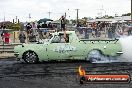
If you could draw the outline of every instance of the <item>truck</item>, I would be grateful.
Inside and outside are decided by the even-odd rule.
[[[119,40],[120,39],[79,39],[78,36],[75,31],[66,31],[66,38],[64,37],[64,33],[65,32],[61,31],[59,32],[52,33],[52,37],[44,42],[40,42],[33,44],[25,44],[19,45],[14,47],[14,55],[16,56],[18,60],[23,60],[27,63],[31,64],[33,63],[37,63],[43,61],[49,61],[54,60],[58,61],[73,60],[84,60],[92,62],[99,61],[103,60],[105,56],[106,57],[108,58],[120,56],[122,53],[123,55],[121,44]]]

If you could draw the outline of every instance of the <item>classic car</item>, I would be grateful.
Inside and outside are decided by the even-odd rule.
[[[53,33],[51,38],[43,43],[31,44],[25,44],[19,45],[14,47],[15,56],[19,59],[21,59],[25,61],[27,63],[36,63],[40,61],[47,61],[54,60],[58,61],[63,60],[85,60],[93,62],[94,61],[99,61],[103,59],[103,57],[114,57],[119,56],[122,54],[123,54],[120,41],[117,39],[101,39],[103,40],[97,39],[98,40],[92,39],[79,39],[75,31],[66,31],[66,38],[64,38],[64,32],[57,32]]]

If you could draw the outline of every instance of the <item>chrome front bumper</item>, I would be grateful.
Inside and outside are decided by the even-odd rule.
[[[14,53],[15,57],[18,57],[19,55],[19,53]]]
[[[19,53],[14,53],[15,56],[18,57]]]
[[[14,54],[18,61],[21,59],[19,57],[18,59],[19,53],[14,53]]]

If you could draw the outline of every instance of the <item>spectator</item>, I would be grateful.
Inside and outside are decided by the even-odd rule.
[[[3,29],[6,29],[6,27],[4,23]]]
[[[63,16],[59,19],[61,19],[61,30],[65,31],[65,29],[66,21],[64,16]]]
[[[36,27],[37,29],[35,22],[32,23],[32,28],[33,34],[37,35],[36,34],[36,30],[37,32]]]
[[[101,25],[102,29],[101,27],[101,31],[104,31],[105,29],[105,27],[106,23],[104,21]]]
[[[92,27],[95,32],[95,35],[94,38],[95,36],[98,37],[98,32],[96,23],[94,22],[92,25]]]
[[[30,34],[32,26],[29,22],[26,26],[27,35],[28,34]]]
[[[3,41],[5,31],[4,30],[1,32],[1,37]]]
[[[26,36],[25,35],[23,31],[20,31],[19,36],[20,43],[25,43]]]
[[[43,34],[42,30],[40,30],[41,27],[39,23],[37,26],[38,30],[39,38],[40,39],[42,40],[43,38]]]
[[[113,36],[113,31],[114,33],[113,28],[114,28],[112,23],[111,25],[110,23],[110,27],[108,29],[108,38],[111,38],[112,40]]]
[[[128,29],[128,36],[132,34],[132,24],[129,24]]]
[[[33,33],[32,31],[29,36],[29,42],[36,42],[36,37]]]
[[[34,21],[32,24],[32,28],[36,28],[36,25]]]
[[[53,27],[51,23],[52,22],[49,22],[48,27],[49,28],[51,28],[52,30]]]
[[[66,26],[66,21],[64,16],[63,16],[59,19],[61,19],[61,30],[64,31],[64,37],[66,41],[67,39],[66,35],[66,31],[65,24]]]
[[[83,24],[80,22],[78,22],[77,26],[79,27],[83,27]]]
[[[99,21],[98,20],[97,27],[97,37],[100,37],[101,35],[102,25],[100,24],[103,24]]]
[[[40,24],[38,24],[37,27],[39,30],[41,28]]]
[[[8,44],[10,41],[10,35],[7,30],[6,32],[5,30],[3,37],[4,35],[4,42]]]
[[[2,26],[1,24],[0,29],[3,29],[3,25]]]
[[[47,28],[48,27],[46,23],[43,23],[42,26],[42,28]]]

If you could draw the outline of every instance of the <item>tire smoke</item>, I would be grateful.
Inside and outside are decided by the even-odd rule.
[[[120,40],[122,47],[123,54],[122,54],[120,59],[121,59],[122,62],[132,62],[132,36],[123,36],[125,37],[121,37]]]
[[[92,63],[107,63],[120,62],[132,62],[132,36],[121,36],[119,40],[120,41],[123,53],[121,56],[113,57],[108,57],[104,56],[100,59],[103,59],[100,61],[96,61]]]

